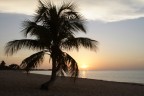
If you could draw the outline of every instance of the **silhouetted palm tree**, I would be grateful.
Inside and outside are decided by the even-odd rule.
[[[78,49],[82,46],[89,49],[95,50],[96,48],[97,41],[89,39],[90,38],[75,37],[74,31],[75,32],[82,32],[86,33],[86,32],[84,25],[83,26],[84,20],[80,14],[75,10],[75,5],[71,3],[65,3],[59,7],[55,6],[52,2],[43,3],[39,0],[39,5],[38,10],[37,10],[33,20],[31,22],[30,20],[24,21],[24,29],[23,31],[25,36],[29,35],[35,37],[35,39],[28,39],[16,40],[8,42],[6,48],[6,53],[11,54],[11,55],[16,52],[22,48],[26,48],[34,50],[40,50],[40,51],[28,57],[22,61],[21,66],[23,68],[27,70],[28,71],[31,69],[36,67],[43,62],[44,56],[46,54],[50,55],[50,56],[52,63],[52,72],[50,80],[42,85],[41,88],[44,89],[48,89],[49,85],[53,83],[55,80],[57,75],[64,75],[64,73],[76,78],[78,75],[78,66],[76,61],[67,53],[62,50],[65,50]]]
[[[0,66],[0,70],[4,70],[8,68],[7,67],[5,61],[1,61]]]
[[[1,61],[0,65],[3,66],[7,65],[6,64],[5,61]]]

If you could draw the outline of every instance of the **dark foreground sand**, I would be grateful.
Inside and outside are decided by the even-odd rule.
[[[142,85],[129,83],[125,83],[111,82],[98,80],[82,79],[77,79],[76,83],[75,83],[71,80],[68,78],[58,78],[52,88],[48,91],[43,91],[39,89],[39,88],[41,84],[49,79],[49,76],[43,75],[29,74],[27,77],[27,74],[21,72],[13,71],[0,71],[0,96],[144,96],[144,86]]]

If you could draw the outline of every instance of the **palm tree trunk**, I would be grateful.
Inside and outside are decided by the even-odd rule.
[[[48,81],[41,85],[41,89],[44,90],[48,90],[51,85],[53,85],[53,84],[56,79],[56,62],[55,58],[52,58],[52,73],[49,81]]]

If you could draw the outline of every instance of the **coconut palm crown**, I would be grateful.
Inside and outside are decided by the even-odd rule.
[[[77,49],[77,50],[82,46],[89,49],[94,50],[96,50],[97,46],[97,41],[88,38],[78,37],[75,36],[75,32],[82,32],[86,33],[85,27],[83,23],[85,21],[80,14],[76,11],[75,7],[77,7],[72,3],[64,3],[59,7],[58,7],[51,2],[41,3],[43,2],[39,1],[39,6],[33,19],[34,20],[28,20],[23,22],[23,27],[25,28],[21,31],[24,33],[25,37],[30,36],[34,37],[34,39],[30,39],[14,40],[7,43],[6,48],[6,53],[12,55],[22,48],[27,48],[33,50],[37,50],[38,52],[24,59],[21,64],[21,67],[27,71],[37,67],[38,65],[42,63],[44,59],[44,55],[47,54],[50,56],[52,64],[52,74],[50,80],[42,85],[41,88],[43,89],[47,89],[51,83],[55,81],[56,76],[59,75],[63,76],[65,73],[75,78],[78,76],[78,66],[76,61],[67,53],[62,50],[68,50]]]

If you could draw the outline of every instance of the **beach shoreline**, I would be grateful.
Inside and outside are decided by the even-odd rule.
[[[131,83],[117,82],[100,80],[88,79],[78,78],[75,83],[74,83],[73,79],[68,78],[70,77],[62,78],[58,78],[55,82],[53,86],[51,87],[49,91],[46,91],[40,90],[40,85],[45,82],[49,80],[49,76],[48,75],[32,74],[28,74],[28,75],[20,71],[0,71],[0,96],[144,96],[144,86],[143,84]]]

